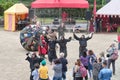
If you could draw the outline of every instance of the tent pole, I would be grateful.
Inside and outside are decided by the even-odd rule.
[[[61,16],[62,12],[62,8],[59,8],[59,16],[60,22],[62,20]]]

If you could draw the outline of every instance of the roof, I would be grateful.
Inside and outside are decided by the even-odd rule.
[[[96,14],[99,15],[120,15],[120,0],[112,0],[100,9],[98,10]]]
[[[9,13],[14,14],[14,13],[21,14],[28,13],[29,12],[28,8],[23,4],[21,3],[17,3],[15,4],[11,7],[5,11],[5,13]]]
[[[32,1],[31,6],[33,8],[89,8],[89,4],[88,1],[84,0],[37,0],[33,2]]]

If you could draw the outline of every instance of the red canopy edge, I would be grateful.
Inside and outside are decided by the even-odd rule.
[[[88,1],[84,0],[37,0],[33,2],[32,1],[31,6],[33,8],[89,8],[89,4]]]

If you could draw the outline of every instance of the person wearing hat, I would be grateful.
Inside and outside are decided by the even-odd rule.
[[[46,61],[44,59],[41,63],[41,65],[38,71],[40,80],[48,80],[49,76],[48,78],[48,67],[46,65]]]

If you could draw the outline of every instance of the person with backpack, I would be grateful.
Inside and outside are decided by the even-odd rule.
[[[84,54],[82,53],[87,51],[87,47],[86,49],[87,45],[87,41],[92,38],[93,34],[92,32],[90,35],[90,37],[85,38],[85,35],[82,35],[80,38],[75,35],[75,32],[73,32],[73,35],[75,39],[79,41],[80,46],[79,47],[79,57]]]
[[[86,52],[84,52],[82,56],[81,55],[80,59],[83,65],[86,69],[87,71],[88,69],[88,57]],[[86,80],[88,79],[88,76],[86,76],[85,79]]]
[[[75,62],[75,65],[73,67],[73,80],[75,80],[75,67],[77,66],[77,62]]]
[[[83,78],[87,76],[87,70],[86,69],[82,64],[80,60],[81,59],[77,59],[77,65],[75,67],[75,80],[83,80]]]
[[[118,57],[118,50],[113,42],[113,44],[112,44],[111,44],[109,48],[107,49],[108,55],[107,53],[108,61],[108,68],[110,68],[111,63],[112,65],[113,75],[115,75],[115,62],[117,58],[114,57]],[[115,55],[117,56],[114,56]]]

